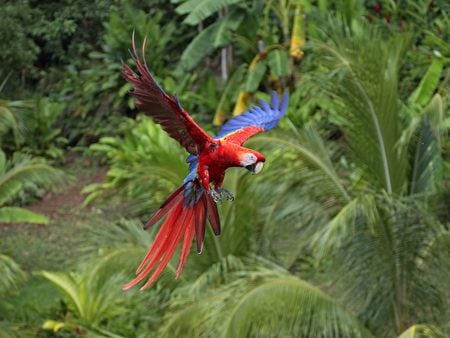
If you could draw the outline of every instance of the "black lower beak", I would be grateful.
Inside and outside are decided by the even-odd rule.
[[[253,173],[255,172],[256,164],[255,162],[254,164],[253,164],[246,166],[245,167],[245,168]]]

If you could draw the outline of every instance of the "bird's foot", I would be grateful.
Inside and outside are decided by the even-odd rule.
[[[222,197],[221,193],[216,190],[212,189],[209,191],[209,195],[213,198],[214,202],[218,203],[222,202]]]
[[[221,195],[221,199],[223,194],[224,195],[227,200],[233,201],[234,199],[234,195],[228,190],[224,188],[219,188],[215,190]]]
[[[210,195],[216,203],[220,203],[223,201],[223,197],[224,197],[228,200],[232,201],[234,200],[234,196],[231,192],[226,189],[222,188],[217,188],[219,189],[211,189],[209,192]]]

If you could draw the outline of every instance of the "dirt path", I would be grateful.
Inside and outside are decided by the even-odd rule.
[[[80,209],[83,202],[86,197],[81,192],[86,185],[93,183],[98,183],[103,181],[106,175],[107,169],[106,167],[98,167],[95,172],[89,173],[92,175],[87,175],[83,173],[79,176],[75,177],[73,182],[69,182],[69,185],[58,192],[45,194],[43,198],[33,205],[27,207],[28,210],[43,214],[54,220],[55,219],[64,218],[66,215]]]

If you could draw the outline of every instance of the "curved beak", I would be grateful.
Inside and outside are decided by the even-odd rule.
[[[248,170],[252,172],[252,174],[258,174],[263,169],[264,163],[265,162],[257,162],[255,163],[244,167]]]

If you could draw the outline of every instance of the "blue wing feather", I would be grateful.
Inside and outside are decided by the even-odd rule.
[[[242,128],[253,126],[260,127],[267,131],[276,127],[280,119],[287,111],[289,96],[287,92],[284,93],[280,102],[278,94],[274,91],[272,93],[270,105],[266,102],[262,100],[260,102],[260,106],[256,106],[251,108],[242,114],[231,119],[223,125],[214,139],[220,139]]]
[[[204,189],[194,181],[197,179],[198,156],[191,154],[187,157],[186,161],[189,165],[189,171],[188,175],[184,179],[185,188],[184,193],[184,206],[194,207],[192,206],[199,201],[204,191]]]

